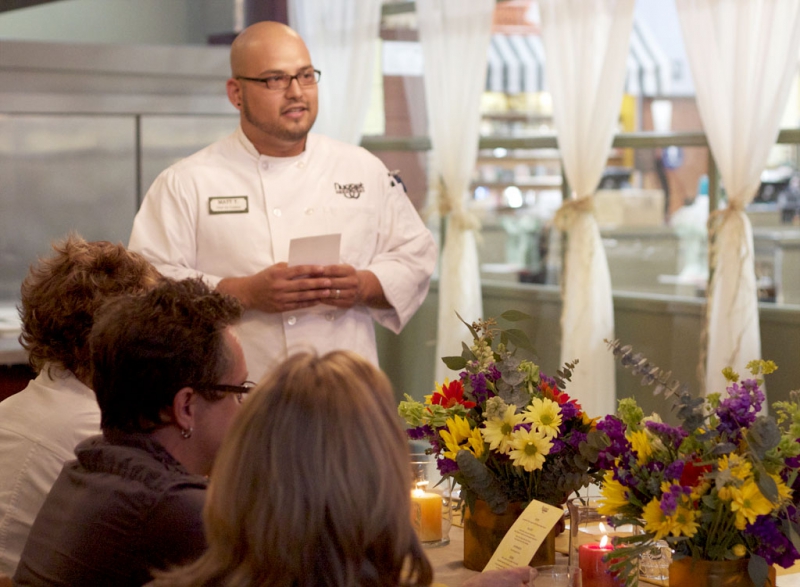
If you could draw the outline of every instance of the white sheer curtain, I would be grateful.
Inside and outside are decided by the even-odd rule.
[[[561,353],[562,361],[580,360],[568,390],[592,417],[615,412],[615,368],[613,356],[607,349],[603,339],[614,339],[614,315],[608,264],[596,221],[592,212],[592,197],[601,178],[616,129],[622,98],[630,33],[632,27],[634,0],[540,0],[541,29],[547,60],[546,76],[553,103],[553,111],[560,152],[572,196],[557,213],[556,223],[568,235],[563,276],[562,345]]]
[[[712,282],[709,286],[708,349],[705,386],[707,393],[723,391],[726,383],[720,372],[726,365],[744,374],[747,361],[761,358],[760,334],[751,224],[744,210],[756,194],[769,151],[776,139],[792,79],[796,72],[800,42],[800,2],[793,0],[677,0],[677,7],[696,91],[696,100],[708,141],[728,196],[728,206],[712,218],[713,252]]]
[[[315,67],[323,72],[319,86],[319,113],[313,131],[322,134],[353,144],[360,142],[364,122],[369,105],[380,25],[381,0],[289,0],[289,24],[301,35],[309,49]]]
[[[420,40],[424,58],[424,79],[429,131],[432,143],[432,163],[429,175],[434,190],[438,192],[439,211],[446,220],[445,242],[442,251],[439,275],[439,302],[436,381],[454,376],[437,357],[461,354],[461,342],[470,340],[469,331],[457,320],[456,311],[468,322],[483,317],[479,267],[475,237],[478,222],[465,207],[469,197],[469,184],[476,160],[479,136],[480,98],[484,89],[494,4],[494,0],[419,0],[416,4]]]

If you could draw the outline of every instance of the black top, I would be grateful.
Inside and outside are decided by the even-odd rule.
[[[22,586],[141,586],[151,580],[150,569],[161,569],[195,560],[206,548],[201,515],[207,484],[205,477],[191,474],[157,442],[147,435],[108,433],[104,436],[92,437],[78,445],[75,451],[78,460],[66,463],[36,518],[14,577],[14,584]]]

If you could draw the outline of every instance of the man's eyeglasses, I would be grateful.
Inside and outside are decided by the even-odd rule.
[[[224,384],[204,385],[188,385],[197,391],[208,391],[228,393],[234,393],[236,398],[239,403],[242,403],[244,396],[252,390],[256,385],[256,383],[251,381],[246,381],[239,385],[228,385]]]
[[[290,86],[293,80],[297,80],[300,86],[311,86],[318,83],[321,76],[321,71],[314,69],[310,69],[301,72],[295,75],[283,74],[276,74],[261,78],[240,76],[236,76],[237,79],[260,83],[264,84],[267,89],[274,90],[285,90]]]

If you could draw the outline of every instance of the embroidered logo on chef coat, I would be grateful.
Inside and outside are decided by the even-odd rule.
[[[344,184],[334,183],[336,193],[344,195],[347,198],[354,199],[358,199],[365,190],[363,184],[364,183],[353,184]]]
[[[208,201],[209,214],[225,214],[246,213],[249,211],[248,200],[248,196],[224,196],[222,197],[211,197]]]

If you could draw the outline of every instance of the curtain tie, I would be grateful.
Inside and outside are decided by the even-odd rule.
[[[469,230],[478,232],[481,227],[480,219],[472,212],[459,209],[451,212],[449,216],[449,227],[462,232],[471,231]]]
[[[592,213],[593,209],[593,200],[592,196],[585,196],[578,198],[571,198],[566,201],[562,205],[557,211],[554,217],[554,221],[555,225],[559,230],[564,231],[568,230],[579,215]]]

